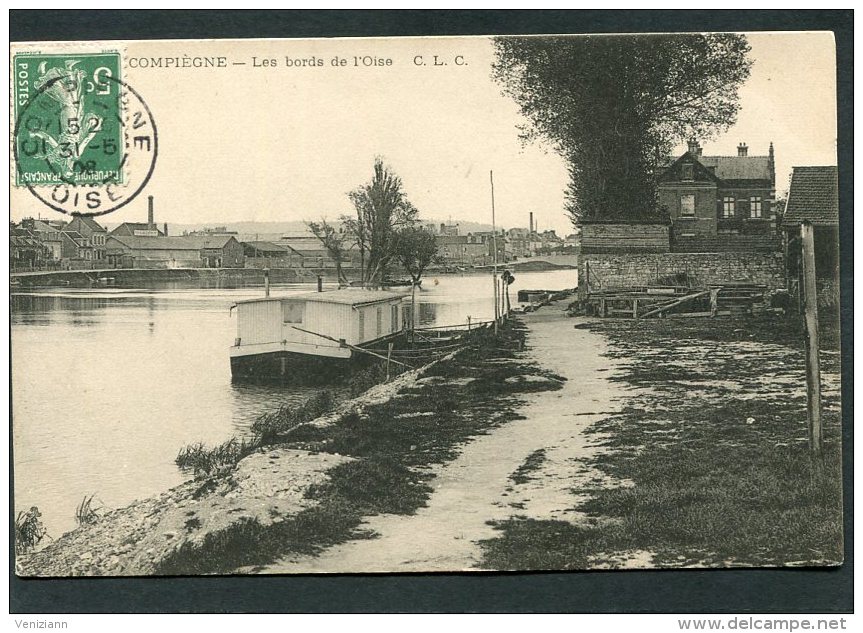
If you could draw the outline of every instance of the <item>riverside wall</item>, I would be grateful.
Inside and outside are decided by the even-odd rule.
[[[728,283],[746,283],[766,285],[770,289],[785,288],[786,282],[782,253],[725,253],[600,253],[582,254],[579,265],[580,290],[584,293],[602,289],[621,288],[654,284],[661,278],[685,274],[699,286]]]

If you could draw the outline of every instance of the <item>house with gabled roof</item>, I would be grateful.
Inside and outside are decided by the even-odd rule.
[[[766,155],[750,155],[746,144],[740,143],[737,156],[705,156],[697,142],[691,140],[687,151],[662,169],[658,178],[658,193],[660,210],[671,220],[671,249],[678,252],[703,251],[713,252],[726,250],[774,252],[780,250],[775,203],[775,157],[772,142]]]
[[[107,229],[101,226],[93,217],[76,215],[66,226],[66,230],[72,231],[76,232],[88,240],[93,249],[93,257],[94,261],[102,261],[106,258],[105,246],[108,234]]]
[[[800,226],[804,221],[813,224],[815,241],[815,258],[816,276],[822,279],[837,279],[839,272],[839,223],[838,170],[836,166],[793,166],[791,182],[782,223],[789,274],[793,279],[799,271]]]

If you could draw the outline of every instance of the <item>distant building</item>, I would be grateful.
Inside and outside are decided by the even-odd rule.
[[[153,196],[148,196],[148,219],[147,223],[143,223],[125,222],[111,231],[109,235],[120,236],[157,237],[162,236],[167,236],[167,224],[164,225],[164,231],[160,231],[155,223],[154,212],[154,201]]]
[[[437,254],[445,263],[463,266],[483,265],[486,261],[488,252],[486,244],[479,242],[470,242],[469,236],[449,235],[436,235],[435,239],[438,250]]]
[[[486,260],[483,262],[489,264],[495,262],[495,246],[497,249],[497,263],[503,263],[507,261],[507,250],[506,235],[503,230],[498,230],[497,233],[490,231],[484,231],[469,233],[468,238],[469,243],[484,245]]]
[[[76,231],[66,230],[61,231],[62,245],[62,258],[64,261],[64,266],[71,268],[85,268],[90,266],[94,258],[94,248],[91,243],[90,240]]]
[[[93,250],[92,259],[95,261],[102,261],[106,259],[105,246],[108,234],[107,230],[91,217],[87,216],[76,216],[64,227],[68,231],[72,231],[76,232],[88,240]]]
[[[438,234],[446,236],[459,236],[459,224],[449,224],[441,223]]]
[[[61,233],[66,223],[58,221],[47,221],[39,219],[25,218],[20,223],[21,228],[30,233],[30,237],[37,240],[43,248],[43,253],[40,259],[46,262],[55,261],[59,263],[63,256],[62,246],[63,240]]]
[[[242,268],[245,264],[244,247],[232,236],[190,236],[168,237],[163,236],[117,235],[111,234],[106,243],[107,257],[111,266],[129,268],[179,268],[184,267],[199,268]]]
[[[199,244],[187,238],[143,235],[132,235],[111,233],[106,241],[106,255],[110,266],[121,268],[198,268],[202,266],[201,251]]]
[[[526,228],[510,228],[506,233],[508,249],[514,257],[528,257],[532,255],[530,248],[530,230]]]
[[[215,227],[207,227],[191,231],[184,231],[183,235],[186,236],[231,236],[229,235],[238,236],[238,231],[230,231],[224,226],[217,226]]]
[[[45,250],[42,243],[31,230],[19,227],[11,228],[10,239],[10,270],[39,269],[47,265]],[[59,262],[59,258],[51,261]]]

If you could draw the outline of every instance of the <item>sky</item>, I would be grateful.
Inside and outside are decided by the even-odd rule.
[[[146,195],[154,195],[157,222],[216,225],[236,221],[279,221],[331,219],[353,211],[347,193],[371,178],[374,159],[379,155],[402,179],[407,196],[426,218],[492,222],[490,172],[494,173],[495,220],[499,227],[527,226],[531,210],[540,229],[552,228],[564,235],[572,231],[563,207],[567,176],[564,162],[549,146],[521,144],[518,127],[525,123],[514,101],[504,96],[490,75],[493,52],[490,38],[441,38],[114,42],[92,45],[98,49],[121,50],[124,78],[148,103],[159,130],[159,158],[147,189],[127,206],[100,219],[108,223],[146,220]],[[748,143],[750,154],[766,154],[770,141],[775,144],[778,194],[786,189],[792,165],[836,164],[835,51],[830,33],[748,34],[754,62],[750,78],[740,91],[741,111],[736,124],[725,134],[702,143],[706,154],[735,155],[738,142]],[[141,68],[143,59],[178,57],[225,56],[224,68]],[[64,217],[41,204],[28,191],[12,187],[11,217]],[[333,58],[346,59],[346,65],[333,67]],[[41,44],[27,49],[58,46]],[[324,66],[308,65],[318,59]]]

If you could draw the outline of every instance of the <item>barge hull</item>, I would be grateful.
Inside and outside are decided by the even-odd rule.
[[[354,355],[350,358],[312,355],[286,351],[237,356],[230,358],[232,380],[238,382],[266,382],[290,384],[315,385],[330,384],[345,379],[354,371],[366,367],[369,363],[370,357]]]

